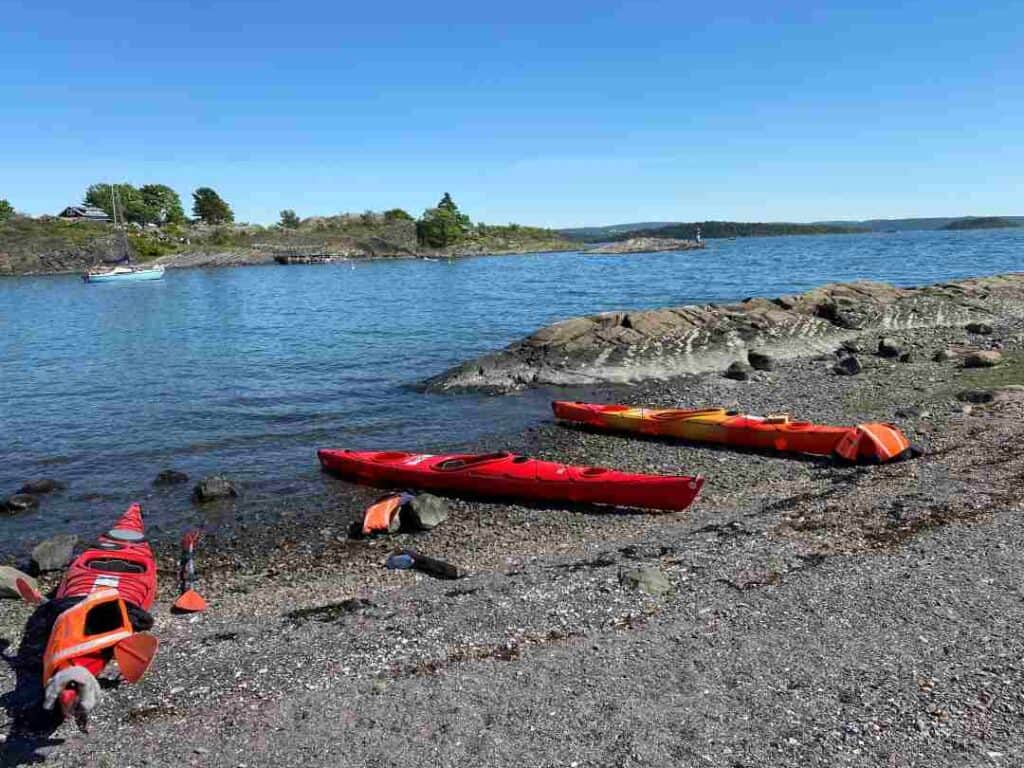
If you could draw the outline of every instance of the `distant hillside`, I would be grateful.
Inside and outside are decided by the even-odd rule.
[[[606,241],[610,236],[630,232],[652,230],[675,225],[681,222],[639,222],[614,225],[559,229],[558,232],[569,239],[580,241],[593,242]]]
[[[777,223],[755,224],[732,222],[701,222],[702,234],[705,238],[795,234],[847,233],[860,231],[885,232],[946,229],[955,222],[974,219],[997,220],[1007,223],[998,226],[1024,226],[1024,216],[1004,216],[1000,217],[949,217],[821,221],[804,224]],[[580,242],[612,242],[639,236],[676,237],[693,238],[695,223],[673,222],[641,222],[602,226],[569,228],[558,230],[564,237]],[[954,227],[958,229],[978,227]]]
[[[986,229],[1009,228],[1018,227],[1022,225],[1016,221],[1002,217],[966,217],[966,218],[954,220],[942,228],[945,230],[965,230]]]
[[[703,238],[720,238],[822,234],[845,234],[864,230],[848,226],[815,224],[705,221],[692,223],[658,224],[647,227],[643,225],[620,225],[608,227],[582,228],[558,231],[566,237],[581,242],[614,242],[642,238],[659,238],[689,240],[694,239],[699,225]]]
[[[859,227],[875,232],[911,231],[918,230],[941,230],[946,229],[954,222],[976,217],[936,217],[932,218],[877,219],[857,221],[847,220],[819,222],[830,225]],[[999,218],[1010,223],[1005,226],[1024,225],[1024,216],[1006,216],[1004,217],[979,217],[983,218]]]

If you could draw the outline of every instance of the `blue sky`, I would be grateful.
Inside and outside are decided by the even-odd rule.
[[[186,199],[195,186],[212,185],[232,204],[239,219],[270,224],[286,206],[303,216],[399,206],[417,214],[448,190],[474,220],[568,226],[650,220],[791,220],[975,214],[1024,214],[1024,3],[713,3],[520,0],[514,3],[164,2],[55,3],[44,0],[6,0],[0,33],[0,195],[31,214],[52,213],[79,199],[87,184],[101,180],[168,183]]]

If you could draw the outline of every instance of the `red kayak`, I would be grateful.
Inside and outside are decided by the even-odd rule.
[[[651,475],[628,473],[603,468],[565,465],[508,453],[431,455],[400,452],[365,452],[321,449],[317,454],[323,469],[350,481],[387,488],[415,489],[460,495],[545,502],[596,504],[669,510],[686,509],[698,495],[703,484],[703,477]]]
[[[99,674],[112,658],[116,657],[123,677],[132,683],[138,680],[146,670],[156,651],[157,641],[150,634],[136,631],[131,618],[136,609],[150,610],[156,597],[156,563],[150,547],[145,538],[140,506],[134,503],[107,533],[100,536],[96,544],[77,557],[68,568],[54,598],[54,603],[70,605],[56,617],[43,658],[43,686],[52,681],[62,688],[60,699],[66,713],[72,709],[81,688],[83,670],[93,677]]]

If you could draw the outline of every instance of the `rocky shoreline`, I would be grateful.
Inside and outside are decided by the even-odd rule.
[[[840,343],[864,332],[961,325],[1003,314],[1024,317],[1024,272],[914,288],[901,288],[875,282],[832,284],[797,295],[772,299],[754,298],[735,304],[678,307],[651,310],[610,312],[569,319],[544,328],[499,352],[468,361],[424,382],[428,391],[467,391],[508,392],[534,386],[588,385],[605,382],[633,382],[725,368],[754,350],[782,358],[798,357],[835,348]]]
[[[161,604],[156,626],[164,648],[142,684],[109,689],[88,738],[63,727],[52,739],[12,730],[18,713],[13,670],[1,665],[0,764],[17,765],[42,752],[50,765],[369,765],[373,764],[641,766],[1013,765],[1024,752],[1024,642],[1020,585],[1024,579],[1024,456],[1017,446],[1024,432],[1024,320],[1018,306],[1019,275],[846,301],[834,287],[779,310],[821,330],[802,354],[782,355],[739,378],[722,376],[722,369],[622,384],[604,382],[557,395],[660,406],[723,404],[756,414],[786,412],[823,423],[894,422],[927,451],[922,459],[877,467],[840,467],[823,460],[732,451],[566,428],[544,414],[523,434],[495,435],[477,448],[515,450],[541,458],[651,472],[699,472],[708,479],[701,499],[685,513],[651,515],[450,501],[449,519],[429,532],[353,541],[344,530],[378,492],[337,482],[338,501],[301,510],[282,498],[277,523],[215,532],[199,554],[200,585],[214,608],[190,619],[168,615],[175,563],[174,542],[160,542]],[[398,546],[448,559],[469,574],[455,582],[383,567],[383,560]],[[24,605],[0,600],[0,638],[13,650],[27,614]],[[835,365],[853,356],[861,370],[841,375]],[[991,357],[990,367],[966,366],[972,353]],[[757,313],[728,318],[742,330]],[[244,497],[215,503],[244,505]]]

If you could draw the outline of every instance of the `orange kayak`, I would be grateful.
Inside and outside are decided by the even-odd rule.
[[[881,463],[903,459],[913,455],[915,450],[901,431],[889,424],[873,423],[850,426],[819,425],[804,421],[794,421],[785,415],[761,417],[742,414],[722,408],[700,409],[660,409],[609,404],[556,401],[551,404],[557,419],[614,431],[675,438],[751,449],[812,454],[825,456],[834,455],[848,461],[860,463]]]

